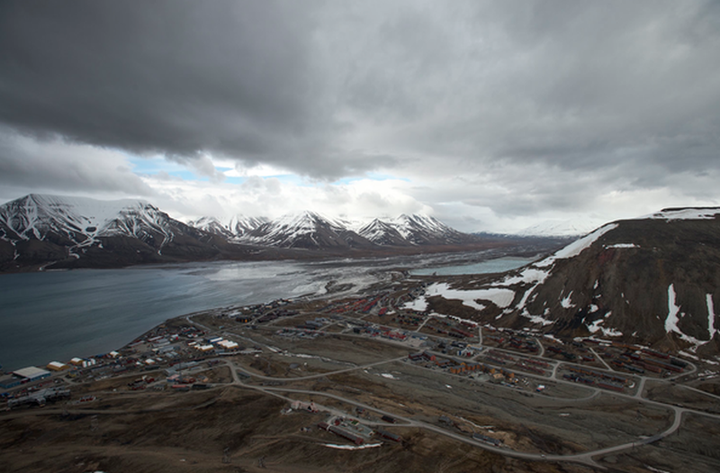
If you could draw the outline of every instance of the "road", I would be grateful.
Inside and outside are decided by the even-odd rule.
[[[608,371],[614,371],[600,355],[591,347],[589,347],[589,349],[593,354],[605,367]]]
[[[257,374],[238,366],[231,361],[225,360],[226,364],[230,365],[233,370],[241,371],[246,374],[255,378],[271,381],[276,381],[289,382],[316,379],[334,375],[373,367],[377,366],[402,360],[403,360],[407,357],[404,356],[367,364],[344,369],[304,376],[294,377],[271,377]]]
[[[406,357],[399,357],[359,366],[323,373],[294,378],[278,378],[259,375],[245,370],[226,360],[231,369],[235,385],[242,388],[256,390],[291,401],[290,397],[284,396],[280,393],[292,393],[309,395],[315,397],[326,397],[368,410],[383,415],[387,415],[403,422],[404,426],[421,428],[462,442],[477,447],[506,456],[520,459],[538,461],[570,461],[595,467],[599,467],[593,458],[656,442],[677,431],[681,424],[684,412],[689,412],[718,419],[720,416],[647,399],[643,397],[646,379],[658,380],[644,376],[635,376],[639,379],[636,393],[631,395],[622,393],[607,393],[613,396],[641,402],[670,410],[674,413],[672,423],[666,430],[653,436],[640,438],[635,441],[595,450],[567,455],[553,455],[515,451],[504,447],[496,447],[473,439],[465,435],[444,429],[435,425],[409,418],[341,396],[324,392],[283,387],[256,386],[243,383],[237,373],[239,371],[260,380],[287,382],[314,379],[376,366],[402,360]],[[550,377],[522,373],[526,376],[540,380],[552,379],[556,383],[571,385],[577,387],[576,383],[557,378],[557,371],[562,363],[554,360],[544,360],[543,356],[545,351],[541,342],[537,340],[540,350],[538,355],[524,355],[554,363]],[[599,396],[602,391],[592,387],[590,396],[577,399],[554,398],[545,394],[541,397],[565,402],[587,401]],[[661,381],[669,381],[694,372],[698,368],[690,362],[691,370],[673,377]],[[592,354],[611,372],[615,371],[591,348]],[[720,397],[687,386],[685,387],[716,398]],[[335,409],[330,409],[337,415],[348,415]],[[267,346],[254,340],[242,337],[257,344]],[[207,330],[211,329],[193,321]],[[482,346],[482,334],[478,345]],[[384,423],[377,423],[377,425],[391,425]]]

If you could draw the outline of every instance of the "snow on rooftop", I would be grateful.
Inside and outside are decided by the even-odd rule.
[[[34,378],[40,376],[45,376],[51,374],[48,371],[34,366],[21,369],[12,372],[16,375],[25,378]]]

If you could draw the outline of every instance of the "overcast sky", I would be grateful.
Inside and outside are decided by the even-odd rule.
[[[142,1],[0,1],[0,201],[8,201],[33,192],[108,198],[143,197],[178,218],[235,214],[276,216],[303,208],[350,218],[423,212],[465,231],[513,231],[547,220],[579,219],[601,221],[643,215],[667,206],[720,205],[720,2],[712,1],[422,1]]]

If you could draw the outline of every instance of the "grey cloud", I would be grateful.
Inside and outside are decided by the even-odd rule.
[[[83,146],[77,146],[57,140],[43,140],[36,142],[0,127],[0,186],[17,188],[22,190],[76,193],[112,193],[130,195],[152,196],[156,193],[127,167],[123,157],[113,151]]]
[[[334,163],[323,163],[323,169],[313,169],[313,153],[323,154],[327,134],[333,128],[322,98],[322,77],[309,53],[313,4],[286,2],[142,2],[77,1],[64,4],[20,1],[1,3],[0,20],[0,121],[29,132],[59,134],[85,143],[123,148],[139,153],[162,153],[171,158],[192,158],[204,152],[221,153],[249,163],[276,162],[302,173],[335,175]]]
[[[710,1],[436,2],[401,1],[333,2],[128,2],[80,1],[60,4],[25,0],[0,3],[0,122],[39,136],[62,136],[70,140],[145,154],[159,153],[213,176],[203,156],[208,153],[241,161],[244,167],[265,162],[316,179],[329,180],[379,169],[424,182],[467,176],[456,183],[467,188],[413,190],[416,200],[436,206],[451,194],[456,201],[523,216],[547,209],[588,209],[597,202],[592,194],[634,188],[651,189],[676,186],[679,194],[692,191],[692,178],[673,181],[673,174],[691,175],[720,169],[720,61],[720,3]],[[499,197],[475,187],[487,174],[506,191]],[[537,172],[518,172],[525,166]]]

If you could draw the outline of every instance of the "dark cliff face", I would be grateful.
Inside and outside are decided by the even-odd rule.
[[[684,349],[707,341],[697,349],[716,352],[720,346],[720,317],[714,316],[720,306],[720,219],[681,220],[644,219],[617,222],[617,227],[599,237],[595,242],[574,257],[556,260],[544,269],[550,270],[543,282],[534,288],[524,304],[517,306],[500,320],[511,326],[533,326],[520,314],[537,315],[554,322],[543,327],[543,331],[565,336],[588,336],[639,343],[667,349]],[[529,285],[518,286],[515,304],[525,295],[522,289],[531,290]]]

